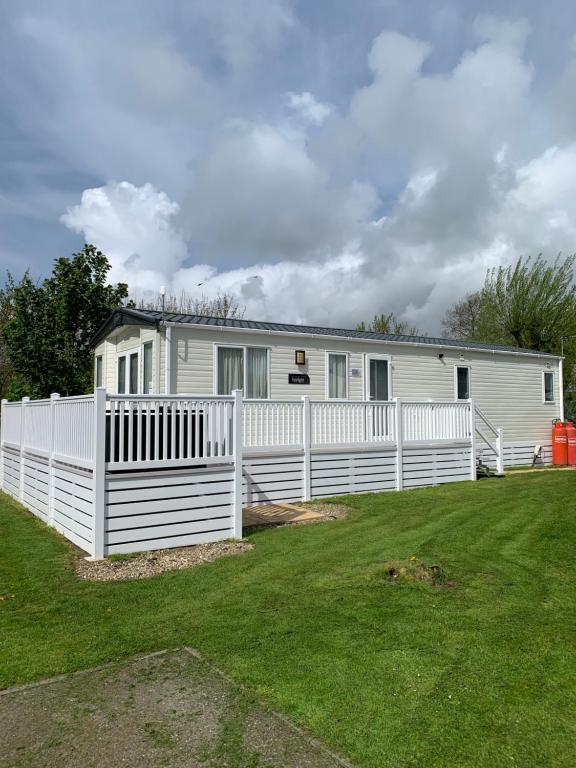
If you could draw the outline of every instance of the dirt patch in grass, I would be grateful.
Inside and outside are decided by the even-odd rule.
[[[267,707],[248,690],[236,685],[192,652],[179,650],[153,654],[147,657],[66,676],[0,693],[0,721],[2,725],[0,744],[0,765],[13,768],[97,768],[104,766],[131,768],[326,768],[341,768],[349,764]]]
[[[403,584],[424,583],[436,587],[442,587],[453,586],[454,582],[449,579],[443,567],[437,563],[426,563],[413,556],[406,561],[392,562],[385,564],[384,569],[386,581],[395,584]]]
[[[129,580],[144,578],[156,575],[166,571],[185,569],[215,560],[221,557],[241,554],[252,549],[254,545],[247,541],[225,541],[178,548],[168,549],[124,555],[114,555],[102,560],[91,562],[82,557],[78,557],[76,561],[76,574],[82,579],[94,581]]]

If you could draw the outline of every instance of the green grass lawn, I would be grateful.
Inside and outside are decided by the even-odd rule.
[[[403,492],[349,498],[354,510],[348,520],[253,533],[254,551],[191,569],[136,582],[85,583],[73,576],[73,548],[8,498],[0,496],[0,594],[7,596],[0,603],[0,687],[36,679],[155,649],[191,645],[360,766],[390,767],[574,766],[576,751],[575,577],[576,573],[576,474],[544,473]],[[408,560],[412,555],[445,568],[452,586],[389,583],[385,563]]]

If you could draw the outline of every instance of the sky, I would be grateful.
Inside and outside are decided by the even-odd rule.
[[[349,327],[378,313],[392,311],[424,332],[439,333],[446,308],[482,284],[487,269],[541,252],[549,259],[576,251],[576,5],[570,0],[338,0],[135,0],[87,2],[83,0],[0,0],[0,269],[20,276],[27,267],[38,278],[49,275],[53,260],[92,242],[108,255],[111,281],[127,281],[134,296],[151,297],[164,284],[169,292],[211,297],[223,291],[234,293],[250,319]]]

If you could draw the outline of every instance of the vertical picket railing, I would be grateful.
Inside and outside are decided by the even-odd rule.
[[[54,424],[53,449],[54,454],[59,460],[66,461],[88,468],[92,468],[94,452],[94,395],[56,398],[53,405]]]
[[[2,443],[11,445],[19,448],[21,443],[21,426],[22,428],[21,410],[22,406],[20,402],[9,402],[4,399],[2,413]]]
[[[396,407],[394,402],[355,401],[340,401],[336,402],[322,401],[315,401],[311,403],[312,445],[346,445],[378,442],[393,442],[395,438],[395,421],[394,412]]]
[[[243,400],[243,440],[245,448],[301,446],[303,431],[303,403],[298,401],[274,401],[268,402],[248,400]]]
[[[162,464],[169,466],[181,464],[198,464],[233,458],[233,418],[234,399],[230,397],[210,398],[195,398],[175,396],[108,395],[108,404],[106,418],[106,461],[110,468],[134,468]]]
[[[404,440],[408,442],[426,442],[442,440],[462,441],[470,439],[470,402],[445,403],[425,402],[402,402],[402,417]]]

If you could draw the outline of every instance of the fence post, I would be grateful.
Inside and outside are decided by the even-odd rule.
[[[303,501],[309,501],[311,498],[311,408],[310,396],[302,396],[303,405],[302,416],[303,464]]]
[[[54,494],[55,482],[53,461],[55,449],[56,417],[56,402],[61,396],[57,393],[50,394],[50,439],[48,465],[49,470],[48,499],[48,524],[54,527]]]
[[[503,445],[503,433],[501,428],[497,428],[497,433],[496,443],[497,451],[497,474],[504,474],[504,468]]]
[[[469,399],[469,421],[470,443],[471,451],[470,480],[477,480],[476,455],[476,432],[475,409],[475,404],[473,399]]]
[[[232,394],[234,398],[233,415],[233,448],[234,462],[233,521],[234,538],[238,539],[242,539],[242,507],[243,455],[243,409],[242,390],[234,390]]]
[[[396,480],[397,490],[399,491],[403,489],[403,444],[404,440],[403,433],[403,425],[402,402],[399,398],[395,398],[395,423],[396,443],[397,455]]]
[[[20,448],[20,473],[19,498],[22,503],[24,499],[25,478],[24,467],[24,452],[25,430],[25,415],[26,407],[30,400],[30,396],[23,396],[21,403],[21,409]]]
[[[105,506],[106,442],[106,412],[107,396],[105,387],[100,387],[95,390],[94,397],[93,450],[93,461],[94,513],[93,546],[92,555],[94,559],[102,559],[105,554],[105,516],[106,510]]]
[[[4,489],[4,457],[3,444],[4,440],[5,418],[5,407],[8,399],[2,399],[0,409],[0,488]]]

